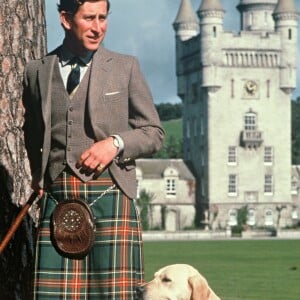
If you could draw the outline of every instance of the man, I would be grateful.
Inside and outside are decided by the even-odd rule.
[[[34,190],[43,196],[41,203],[41,218],[37,238],[33,299],[134,299],[136,287],[143,281],[144,273],[140,221],[132,198],[136,197],[135,159],[141,156],[149,156],[161,147],[164,135],[151,95],[135,58],[106,50],[100,45],[104,38],[107,27],[107,17],[110,4],[108,0],[61,0],[58,6],[61,23],[65,32],[65,37],[62,45],[42,59],[30,62],[27,67],[24,80],[25,140],[32,171]],[[60,251],[53,229],[55,225],[53,213],[61,202],[71,200],[77,198],[83,199],[89,206],[96,220],[95,243],[86,256],[75,259]]]

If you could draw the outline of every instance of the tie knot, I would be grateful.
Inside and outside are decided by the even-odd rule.
[[[76,56],[72,58],[69,62],[69,63],[72,67],[77,66],[81,66],[85,65],[82,60],[78,57],[76,57]]]
[[[68,77],[67,82],[67,90],[70,95],[79,84],[80,80],[80,59],[76,57],[75,57],[71,59],[69,63],[71,66],[71,71]]]

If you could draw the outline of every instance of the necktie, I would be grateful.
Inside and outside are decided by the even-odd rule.
[[[67,80],[67,91],[70,95],[73,91],[78,85],[80,81],[80,67],[78,57],[77,59],[76,57],[72,59],[70,63],[72,68]]]

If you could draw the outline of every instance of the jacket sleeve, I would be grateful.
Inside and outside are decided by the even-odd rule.
[[[38,86],[36,83],[36,71],[34,67],[34,63],[27,65],[24,75],[23,86],[23,96],[22,98],[24,110],[24,123],[23,128],[25,141],[25,145],[27,152],[30,164],[33,180],[38,176],[41,166],[41,157],[42,139],[43,123],[41,119],[36,119],[42,114],[36,110],[40,110],[39,99],[38,101],[37,95],[39,95]]]
[[[164,131],[161,125],[158,114],[156,110],[150,90],[140,69],[138,61],[134,57],[132,60],[131,72],[128,89],[129,121],[130,130],[128,130],[119,134],[124,142],[124,150],[118,162],[130,162],[130,161],[140,157],[150,156],[159,150],[162,146],[164,135]]]

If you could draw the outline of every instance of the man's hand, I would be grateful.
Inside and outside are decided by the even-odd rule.
[[[94,143],[89,149],[82,153],[79,160],[76,165],[77,168],[81,168],[84,172],[89,173],[95,172],[95,175],[99,175],[112,161],[116,156],[118,152],[118,148],[114,145],[113,141],[114,137],[109,137],[104,140]]]

